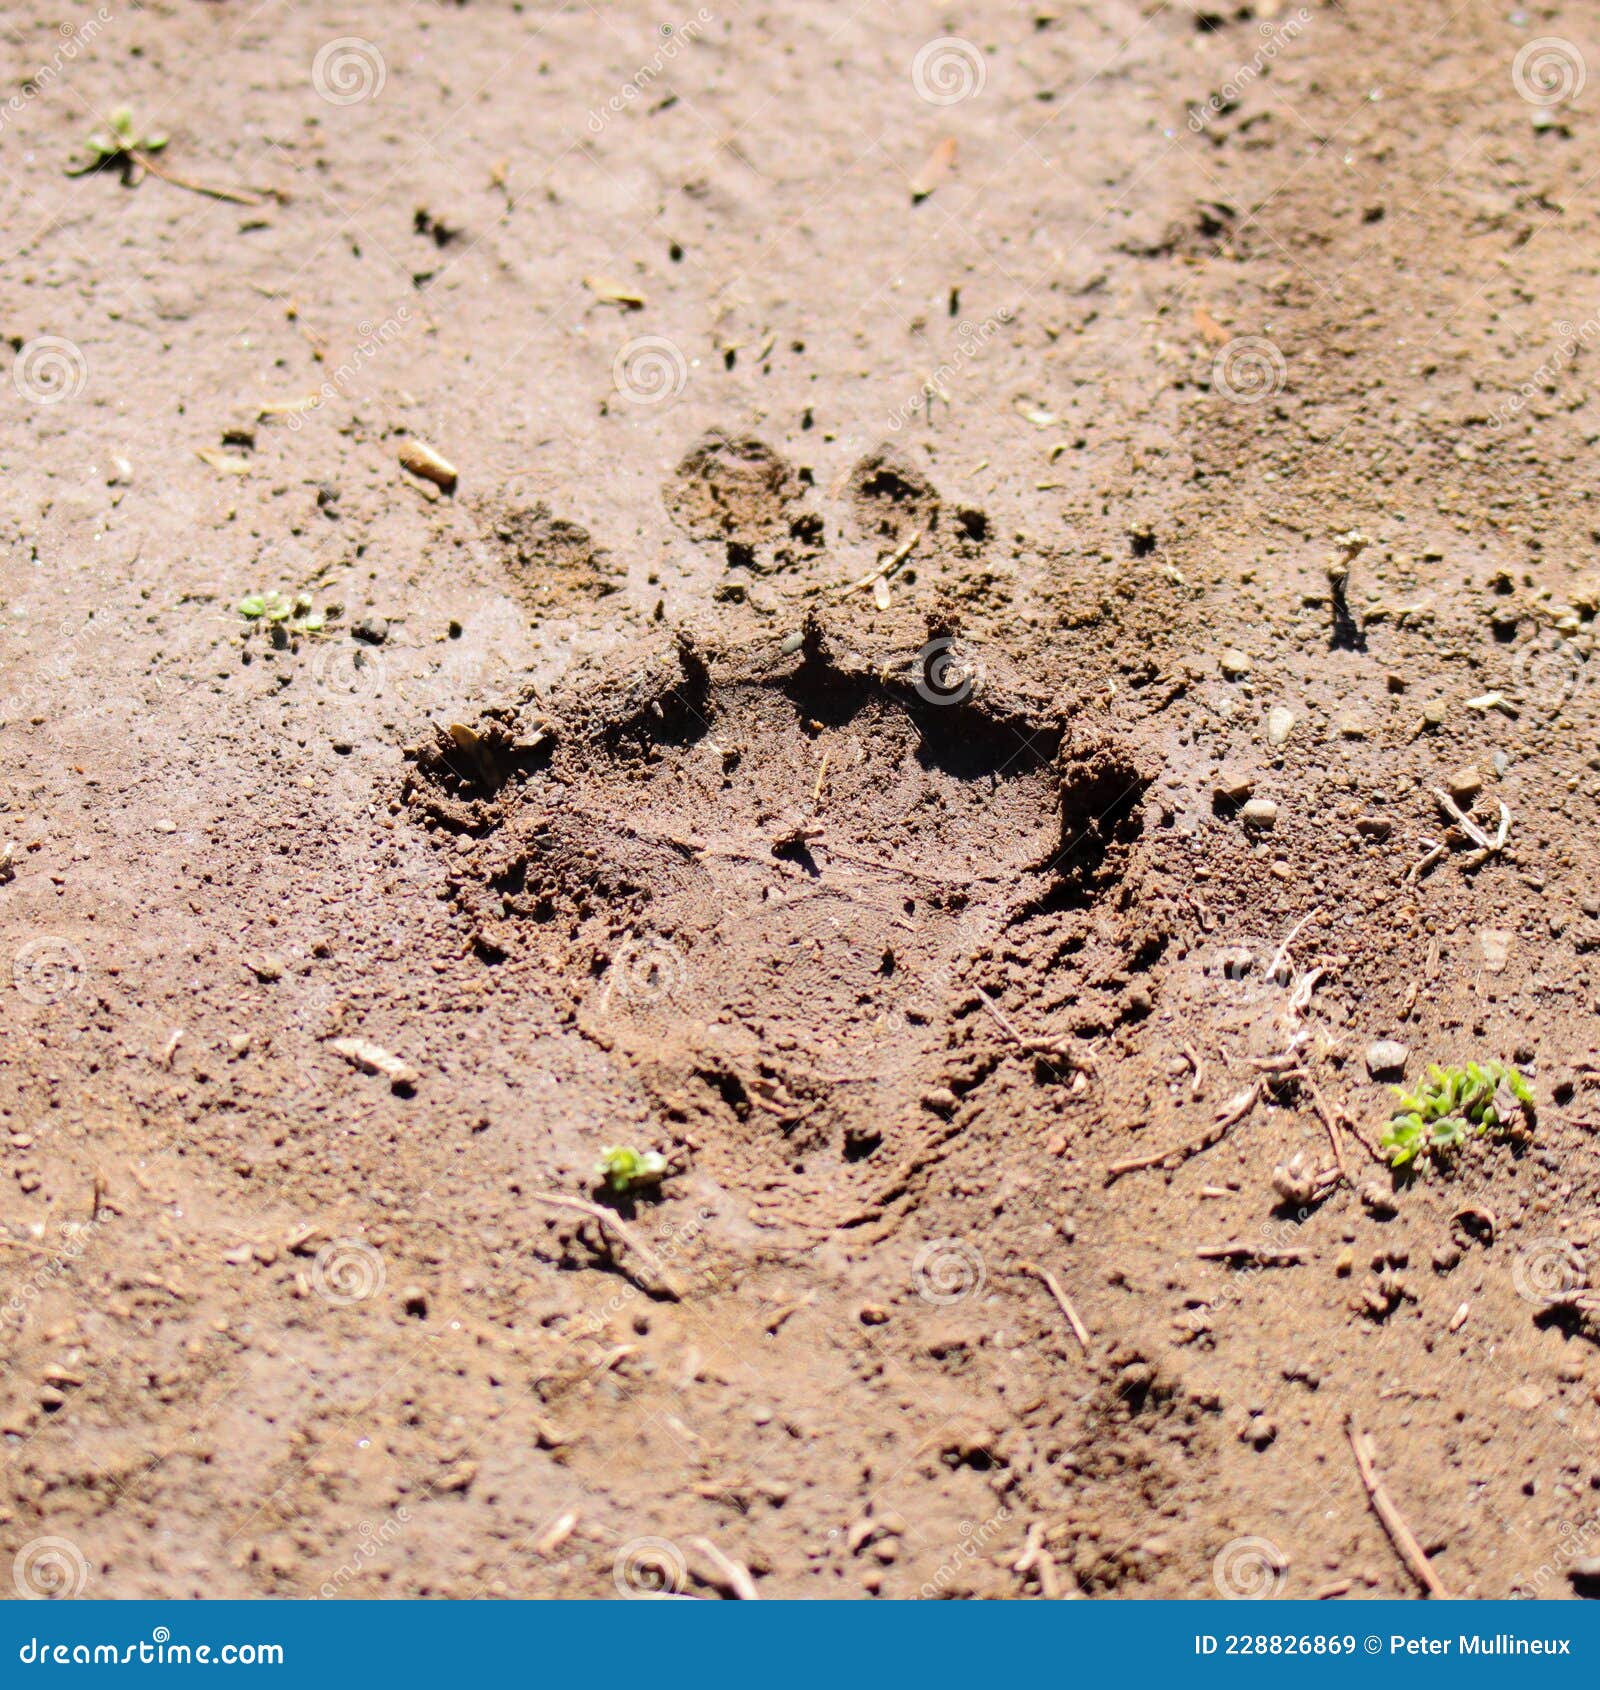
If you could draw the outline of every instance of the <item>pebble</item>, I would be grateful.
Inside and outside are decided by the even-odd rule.
[[[1506,967],[1513,936],[1509,931],[1485,928],[1478,932],[1479,949],[1486,969],[1493,973],[1501,972]]]
[[[1233,804],[1240,804],[1249,799],[1253,790],[1253,780],[1248,775],[1231,771],[1223,771],[1218,777],[1214,787],[1215,797],[1222,802]]]
[[[1426,704],[1423,709],[1423,722],[1426,727],[1435,728],[1443,725],[1446,715],[1446,706],[1443,701],[1435,700]]]
[[[1449,775],[1446,784],[1450,795],[1459,803],[1470,803],[1482,789],[1483,783],[1480,772],[1475,765],[1468,764],[1459,768]]]
[[[1369,1045],[1365,1054],[1368,1071],[1374,1078],[1403,1074],[1409,1057],[1409,1048],[1396,1040],[1378,1040]]]
[[[284,964],[281,958],[274,953],[269,952],[261,954],[250,961],[249,965],[258,980],[268,983],[281,979],[284,972]]]
[[[368,616],[362,618],[352,625],[351,632],[353,638],[375,645],[385,643],[390,628],[387,620],[379,616]]]
[[[1246,803],[1241,810],[1241,817],[1246,826],[1254,828],[1271,829],[1275,826],[1278,815],[1278,807],[1276,803],[1268,799],[1255,798]]]
[[[1296,722],[1296,717],[1293,711],[1286,707],[1280,706],[1270,710],[1267,721],[1267,734],[1269,742],[1275,746],[1281,746],[1288,740]]]
[[[1230,648],[1222,652],[1219,661],[1222,674],[1230,680],[1242,680],[1250,675],[1253,665],[1249,656],[1236,648]]]
[[[1359,1200],[1368,1211],[1378,1217],[1391,1216],[1399,1211],[1392,1188],[1377,1180],[1370,1180],[1361,1186],[1358,1193]]]

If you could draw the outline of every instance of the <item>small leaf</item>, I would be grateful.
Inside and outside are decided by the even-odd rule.
[[[237,607],[240,614],[249,619],[259,619],[265,614],[267,607],[265,596],[258,594],[251,594],[242,599]]]

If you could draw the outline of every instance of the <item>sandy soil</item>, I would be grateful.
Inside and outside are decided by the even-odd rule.
[[[706,7],[150,2],[64,9],[18,0],[0,28],[0,319],[11,354],[0,403],[0,1329],[0,1543],[20,1595],[1058,1597],[1583,1593],[1600,1540],[1597,981],[1594,396],[1599,35],[1584,8],[1382,3]],[[1384,1062],[1515,1061],[1537,1092],[1537,1120],[1396,1182],[1377,1143],[1393,1107]],[[596,1192],[603,1146],[660,1153],[659,1187]],[[108,169],[66,172],[119,105],[133,114]],[[1387,1531],[1362,1479],[1365,1458],[1415,1540]]]

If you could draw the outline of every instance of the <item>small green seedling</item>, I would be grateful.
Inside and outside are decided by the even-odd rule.
[[[619,1194],[625,1193],[634,1188],[658,1185],[667,1172],[666,1157],[655,1151],[639,1152],[631,1147],[613,1146],[603,1148],[595,1169],[595,1177],[598,1183]]]
[[[1410,1092],[1396,1087],[1396,1110],[1380,1141],[1394,1168],[1406,1167],[1422,1157],[1447,1162],[1470,1138],[1491,1132],[1504,1133],[1533,1124],[1535,1096],[1526,1078],[1510,1064],[1494,1061],[1447,1068],[1430,1066],[1427,1079]]]
[[[136,128],[131,108],[122,105],[111,112],[108,127],[94,132],[87,139],[85,153],[79,163],[68,167],[68,175],[82,175],[101,170],[119,170],[126,182],[135,183],[144,169],[148,168],[149,156],[166,148],[168,137],[162,133],[141,134]]]
[[[326,627],[326,614],[314,609],[311,597],[303,592],[292,596],[274,590],[264,593],[252,593],[241,600],[238,606],[239,613],[248,620],[285,625],[291,633],[319,633]]]
[[[230,203],[253,206],[263,203],[255,194],[203,183],[175,173],[155,157],[168,146],[168,135],[159,132],[143,133],[136,129],[132,109],[121,105],[111,112],[108,127],[92,132],[81,151],[66,167],[67,175],[77,177],[101,171],[117,172],[126,186],[136,186],[147,172],[178,188]]]

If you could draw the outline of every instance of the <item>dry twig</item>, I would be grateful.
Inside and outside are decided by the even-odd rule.
[[[533,1200],[550,1206],[568,1209],[592,1219],[650,1267],[659,1281],[661,1290],[673,1300],[682,1300],[684,1292],[663,1261],[631,1231],[615,1213],[597,1204],[561,1193],[546,1192],[533,1194]],[[649,1292],[652,1287],[641,1284],[641,1288]]]
[[[1449,1594],[1374,1469],[1372,1444],[1352,1415],[1347,1422],[1347,1432],[1363,1484],[1373,1508],[1407,1568],[1430,1595],[1447,1599]]]
[[[1083,1351],[1088,1354],[1091,1348],[1091,1337],[1078,1312],[1058,1280],[1050,1271],[1030,1262],[1019,1263],[1019,1271],[1037,1278],[1043,1283],[1066,1318]]]

